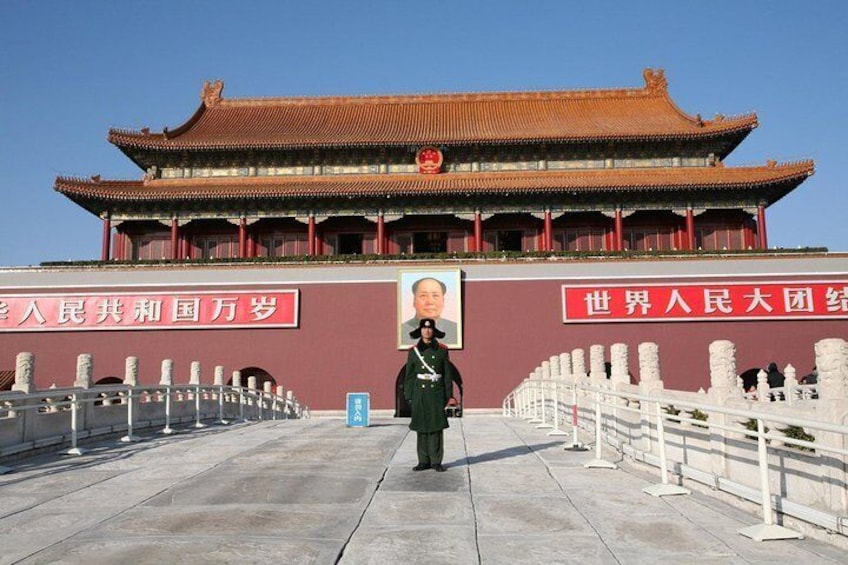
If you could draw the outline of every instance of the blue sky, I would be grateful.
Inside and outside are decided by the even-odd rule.
[[[310,1],[38,1],[1,0],[0,9],[0,197],[2,204],[0,266],[29,265],[51,260],[100,258],[101,222],[53,190],[54,177],[101,175],[105,178],[139,179],[142,172],[105,139],[110,127],[159,130],[183,124],[197,108],[204,80],[224,79],[224,97],[240,97],[640,87],[644,67],[664,67],[672,97],[685,112],[710,117],[756,111],[761,124],[728,159],[728,165],[814,158],[817,173],[791,194],[767,210],[769,245],[782,247],[825,246],[834,251],[848,251],[847,207],[848,147],[848,3],[840,1],[589,2],[555,1]]]

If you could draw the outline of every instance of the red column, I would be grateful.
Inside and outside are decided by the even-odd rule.
[[[102,244],[101,261],[109,261],[111,252],[110,250],[111,244],[111,222],[110,217],[107,213],[103,215],[103,225]]]
[[[686,213],[686,231],[685,235],[686,239],[685,243],[688,250],[694,250],[695,248],[694,216],[692,208],[687,208]]]
[[[246,218],[241,216],[239,223],[239,228],[238,235],[239,239],[238,248],[239,258],[245,258],[247,255],[247,248],[246,225]]]
[[[247,237],[248,257],[256,257],[256,240],[255,235],[252,231],[248,231]]]
[[[178,220],[173,217],[171,227],[171,258],[175,260],[180,259],[180,246],[179,229]]]
[[[623,221],[621,209],[616,208],[615,212],[614,225],[614,242],[616,251],[621,251],[624,249],[623,244]]]
[[[552,251],[552,218],[550,210],[545,210],[544,217],[544,232],[543,247],[543,251]]]
[[[481,211],[475,211],[474,224],[474,240],[475,252],[482,252],[483,250],[482,222]]]
[[[382,213],[379,213],[377,220],[377,234],[376,251],[378,255],[383,255],[385,252],[385,228],[384,217]]]
[[[759,248],[764,250],[768,248],[766,227],[765,206],[761,204],[757,206],[757,224],[758,246]]]
[[[312,256],[316,254],[316,228],[315,223],[314,216],[310,215],[308,219],[307,240],[307,255]]]

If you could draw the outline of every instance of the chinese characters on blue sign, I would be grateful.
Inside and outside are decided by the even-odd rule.
[[[365,427],[369,426],[370,415],[370,393],[347,393],[347,427]]]

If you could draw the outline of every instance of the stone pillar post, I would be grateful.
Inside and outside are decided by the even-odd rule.
[[[201,363],[198,361],[192,361],[190,368],[190,376],[189,385],[199,385],[201,382]]]
[[[254,392],[257,388],[257,378],[254,376],[249,376],[248,379],[248,383],[247,387]]]
[[[125,363],[125,375],[123,383],[129,386],[138,386],[138,358],[131,356],[126,358]]]
[[[550,372],[552,378],[560,378],[561,374],[560,359],[558,355],[554,355],[549,358],[549,362]]]
[[[173,360],[169,359],[163,359],[161,366],[161,376],[159,384],[163,386],[169,386],[173,385]]]
[[[620,343],[616,343],[611,346],[611,378],[613,385],[620,384],[630,384],[628,360],[628,348],[626,344]]]
[[[584,350],[578,348],[573,350],[571,354],[572,362],[572,373],[575,379],[586,378],[586,372]]]
[[[664,386],[661,379],[658,344],[650,342],[643,342],[638,345],[639,369],[639,394],[645,396],[656,396],[662,393]],[[649,453],[652,449],[652,420],[656,412],[656,404],[652,402],[641,402],[640,409],[641,430],[643,449]]]
[[[34,353],[22,352],[17,355],[16,360],[15,382],[12,386],[12,391],[17,391],[29,394],[35,392],[34,377]]]
[[[565,379],[569,379],[572,378],[572,368],[571,353],[561,353],[559,357],[560,357],[561,376]]]
[[[734,343],[727,340],[718,340],[712,342],[709,347],[710,385],[708,393],[710,402],[723,406],[733,399],[739,397],[739,390],[736,385],[737,378],[736,357],[736,348]],[[711,450],[711,461],[713,473],[717,476],[726,476],[727,464],[727,433],[723,430],[710,425],[715,424],[723,426],[727,426],[733,422],[734,418],[717,413],[708,413],[708,420]]]
[[[605,359],[605,349],[603,345],[596,344],[590,347],[590,379],[594,382],[601,382],[606,380]]]
[[[34,377],[34,353],[22,352],[17,355],[16,362],[15,382],[12,386],[12,391],[17,391],[26,394],[31,394],[35,392]],[[34,436],[35,414],[30,410],[23,410],[17,413],[17,417],[22,418],[22,426],[23,430],[22,437],[23,442],[29,441]]]
[[[237,388],[242,386],[241,372],[237,370],[235,370],[232,374],[232,386]]]
[[[77,365],[76,378],[74,382],[74,387],[88,389],[92,386],[93,363],[92,354],[79,354],[77,360]]]
[[[842,339],[832,338],[821,340],[815,344],[816,365],[818,372],[818,381],[817,390],[819,395],[817,410],[821,410],[821,418],[833,424],[844,425],[848,422],[848,342]],[[822,466],[826,471],[825,483],[830,484],[828,505],[835,513],[845,515],[848,511],[848,492],[844,487],[848,478],[848,457],[830,454],[822,452]],[[838,434],[819,432],[816,436],[816,443],[848,450],[848,440]]]
[[[222,386],[224,383],[223,379],[224,377],[224,367],[219,365],[214,367],[214,371],[213,384],[216,386]]]

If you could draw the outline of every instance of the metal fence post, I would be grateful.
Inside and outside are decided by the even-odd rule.
[[[602,417],[601,402],[601,392],[597,389],[595,396],[595,438],[596,458],[584,464],[584,468],[596,468],[617,469],[617,465],[602,459],[602,438],[601,421]]]
[[[804,539],[802,534],[773,523],[771,497],[768,480],[768,452],[765,435],[765,426],[762,418],[757,418],[758,434],[758,459],[760,475],[760,482],[762,497],[762,503],[763,523],[739,529],[737,533],[758,541],[781,539]]]

